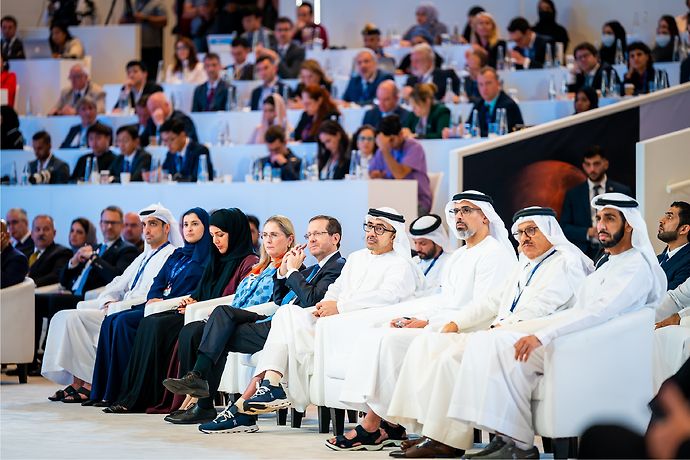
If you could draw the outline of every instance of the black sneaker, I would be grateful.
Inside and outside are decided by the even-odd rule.
[[[272,412],[280,409],[289,407],[290,403],[284,390],[281,384],[277,386],[272,386],[268,380],[264,379],[253,396],[244,402],[243,408],[245,412],[253,414],[259,414]]]
[[[503,448],[507,443],[499,436],[494,436],[494,437],[487,446],[483,449],[477,452],[471,453],[466,453],[464,458],[468,459],[473,458],[479,458],[484,457]]]
[[[197,372],[191,371],[179,379],[174,379],[168,378],[163,381],[163,385],[174,394],[187,395],[198,398],[205,398],[209,396],[209,389],[208,382],[200,377],[200,376]]]
[[[257,416],[237,412],[237,408],[234,404],[221,412],[213,421],[202,424],[198,427],[201,432],[208,434],[236,433],[247,432],[254,432],[258,431],[257,420]]]

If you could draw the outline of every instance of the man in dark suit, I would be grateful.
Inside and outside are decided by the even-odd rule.
[[[228,103],[228,84],[220,78],[221,67],[220,58],[216,53],[207,53],[204,58],[204,69],[207,75],[207,81],[195,88],[192,105],[192,112],[200,112],[221,111],[226,110]]]
[[[139,255],[145,250],[145,242],[142,237],[143,233],[143,224],[141,218],[137,212],[128,212],[124,214],[123,227],[121,234],[121,238],[125,241],[131,244],[137,248]]]
[[[264,140],[270,155],[259,159],[261,169],[263,170],[265,166],[270,165],[272,170],[279,169],[282,181],[291,181],[300,179],[301,159],[293,154],[287,146],[286,134],[284,128],[278,125],[272,125],[265,133]]]
[[[3,58],[8,60],[15,59],[25,59],[25,55],[22,41],[16,36],[17,28],[17,22],[16,18],[10,15],[5,15],[0,21],[0,26],[2,30],[1,50]]]
[[[91,98],[83,97],[77,103],[76,108],[81,120],[80,124],[73,125],[60,146],[61,149],[76,148],[84,148],[88,146],[88,137],[87,132],[90,127],[97,123],[97,117],[96,104]]]
[[[608,83],[613,78],[618,85],[623,86],[617,72],[608,63],[600,62],[597,49],[590,43],[585,42],[576,46],[574,50],[575,65],[573,69],[575,82],[567,86],[569,92],[576,92],[582,87],[590,87],[596,90],[601,89],[603,76],[605,73]]]
[[[33,219],[31,236],[35,246],[35,251],[28,257],[29,269],[29,275],[34,281],[37,287],[58,283],[59,278],[59,274],[72,255],[71,250],[54,242],[56,233],[53,220],[49,215],[38,215]]]
[[[566,237],[581,250],[595,261],[601,250],[601,246],[597,237],[596,223],[595,219],[596,213],[591,206],[591,201],[593,197],[604,193],[615,192],[633,196],[631,189],[627,186],[610,180],[606,174],[609,166],[609,162],[601,148],[595,145],[588,149],[585,153],[582,164],[582,168],[588,180],[574,187],[566,192],[561,213],[560,223]]]
[[[515,126],[524,124],[520,109],[516,102],[503,91],[501,89],[498,75],[495,69],[488,67],[484,67],[480,72],[477,79],[478,89],[482,100],[474,104],[473,110],[477,110],[481,137],[488,137],[489,128],[489,124],[497,122],[497,109],[506,109],[507,127],[508,132],[512,132]]]
[[[206,171],[208,175],[207,180],[212,181],[214,176],[212,163],[209,150],[204,146],[193,140],[187,135],[184,125],[180,120],[168,120],[160,127],[162,142],[168,149],[162,168],[173,176],[173,180],[181,182],[197,182],[199,171],[199,163],[203,154],[205,158]]]
[[[117,155],[111,164],[109,170],[114,182],[121,182],[121,173],[129,173],[131,182],[139,182],[143,181],[143,172],[150,170],[152,158],[150,153],[147,152],[140,147],[140,142],[137,131],[137,125],[126,125],[118,128],[116,138],[117,145],[120,150],[120,155]]]
[[[263,348],[271,328],[270,318],[250,312],[221,305],[212,313],[207,323],[199,322],[195,335],[202,336],[198,351],[197,360],[193,370],[180,379],[167,379],[163,384],[174,393],[187,394],[197,389],[204,389],[209,393],[209,397],[200,399],[198,403],[199,407],[173,417],[172,423],[190,423],[195,419],[208,414],[215,416],[213,402],[225,365],[229,351],[254,354]],[[306,236],[307,243],[296,247],[286,254],[274,278],[274,288],[271,300],[279,305],[295,304],[307,309],[322,300],[329,286],[339,277],[345,262],[338,251],[342,232],[340,223],[334,217],[320,215],[312,218],[309,223]],[[303,263],[306,257],[305,248],[308,244],[309,253],[317,260],[317,264],[304,268]],[[235,402],[242,409],[242,402]]]
[[[534,32],[526,19],[522,17],[516,17],[510,23],[507,28],[509,33],[510,39],[516,43],[516,45],[511,52],[510,56],[518,70],[543,68],[545,60],[547,40]]]
[[[28,216],[26,211],[21,208],[10,208],[6,215],[6,221],[8,225],[11,238],[11,243],[13,247],[23,253],[28,258],[34,251],[34,245],[29,228]]]
[[[277,93],[281,95],[285,93],[285,86],[283,82],[279,81],[277,74],[278,70],[276,62],[273,57],[265,54],[257,58],[255,65],[255,70],[258,77],[263,83],[251,92],[251,110],[260,110],[265,99],[273,93]]]
[[[120,96],[116,104],[113,108],[113,112],[118,112],[126,109],[130,109],[134,110],[138,102],[142,96],[146,96],[158,92],[162,92],[163,88],[154,82],[148,80],[148,70],[146,66],[142,61],[136,60],[132,60],[127,63],[126,68],[127,80],[121,88]]]
[[[690,204],[683,201],[674,201],[659,222],[658,239],[667,244],[666,248],[658,257],[661,266],[667,276],[668,285],[667,289],[672,290],[676,288],[690,277],[690,246],[689,242],[690,234]]]
[[[36,159],[29,163],[29,182],[33,184],[64,184],[68,182],[70,177],[69,166],[65,162],[54,156],[51,150],[51,139],[49,134],[45,131],[39,131],[32,136],[32,145]]]
[[[372,108],[366,111],[362,122],[363,126],[367,124],[372,126],[378,130],[381,120],[386,116],[396,114],[400,119],[402,124],[405,125],[411,113],[399,105],[399,94],[398,89],[394,81],[387,80],[380,83],[376,92],[376,97],[378,100],[378,104]]]
[[[356,58],[357,74],[351,78],[343,95],[343,100],[347,102],[355,103],[359,105],[367,105],[373,102],[379,84],[385,80],[393,80],[393,76],[378,69],[377,64],[377,58],[375,54],[372,50],[367,49],[359,52]]]
[[[279,58],[278,71],[279,77],[283,79],[293,79],[298,77],[301,65],[305,59],[306,51],[300,44],[293,40],[294,32],[294,26],[292,20],[286,17],[281,17],[276,20],[275,30],[275,34],[277,41],[277,46],[276,51]]]
[[[28,261],[25,255],[11,245],[10,236],[7,230],[7,225],[4,219],[0,220],[0,259],[1,263],[0,284],[0,289],[4,289],[11,286],[21,283],[25,278],[29,270]]]
[[[406,80],[403,96],[407,98],[411,92],[415,84],[420,83],[434,83],[437,88],[435,95],[435,100],[442,100],[447,90],[447,80],[451,80],[452,91],[457,95],[459,94],[460,85],[460,81],[456,73],[451,69],[442,69],[434,67],[434,61],[435,57],[433,49],[426,42],[413,46],[411,53],[411,65],[412,73]]]
[[[244,31],[241,36],[249,42],[255,50],[258,44],[265,48],[275,49],[277,45],[277,41],[272,30],[263,26],[263,11],[256,6],[252,5],[244,9],[244,13],[242,17],[242,24]]]
[[[251,47],[248,41],[242,37],[238,37],[233,40],[231,44],[231,53],[234,63],[226,67],[226,70],[233,80],[254,80],[254,66],[248,60],[248,56],[251,51]]]
[[[100,173],[100,171],[109,171],[112,163],[117,156],[109,149],[112,141],[112,131],[110,127],[97,122],[87,130],[88,144],[92,151],[80,157],[77,162],[70,178],[70,182],[75,183],[81,180],[85,180],[88,159],[91,159],[92,165],[92,172]]]
[[[149,117],[145,128],[140,135],[141,145],[145,147],[150,143],[151,138],[155,138],[158,145],[161,145],[160,132],[160,126],[166,121],[172,119],[182,121],[186,133],[193,141],[198,142],[198,137],[194,123],[190,117],[178,110],[173,110],[172,106],[163,92],[157,92],[148,97],[146,103],[146,107]]]

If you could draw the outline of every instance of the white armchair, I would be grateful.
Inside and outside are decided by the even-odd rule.
[[[61,285],[59,283],[55,283],[53,284],[47,285],[35,288],[35,294],[47,294],[58,293],[63,289]]]
[[[533,423],[537,434],[556,440],[554,455],[558,459],[573,453],[566,451],[568,438],[580,436],[586,428],[596,423],[614,423],[624,425],[642,433],[651,417],[647,404],[653,398],[652,369],[654,313],[653,309],[642,309],[613,319],[603,324],[558,338],[547,347],[544,365],[544,375],[534,392],[532,398]]]
[[[234,298],[234,294],[227,296],[200,302],[193,303],[186,306],[184,321],[186,326],[191,322],[205,320],[217,306],[224,305],[231,305]]]
[[[130,298],[122,301],[112,302],[108,304],[108,308],[106,316],[108,316],[130,309],[134,306],[142,304],[146,302],[146,297],[137,297],[135,298]]]
[[[144,317],[163,312],[165,311],[176,310],[180,302],[184,299],[190,296],[180,296],[182,297],[171,298],[151,303],[146,305],[144,312]]]
[[[3,320],[0,326],[0,361],[4,364],[16,363],[20,368],[19,382],[27,383],[26,364],[33,362],[35,343],[35,299],[34,295],[35,285],[31,278],[26,278],[22,283],[0,290],[0,306]]]
[[[680,325],[668,326],[654,330],[654,392],[657,393],[661,385],[665,380],[677,372],[680,368],[690,357],[690,317],[682,317]]]

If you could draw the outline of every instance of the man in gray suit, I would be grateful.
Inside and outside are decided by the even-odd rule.
[[[28,163],[29,169],[29,182],[33,184],[63,184],[68,182],[69,178],[69,165],[52,154],[51,147],[51,139],[49,134],[45,131],[39,131],[32,136],[32,145],[36,159]]]
[[[91,81],[89,77],[88,70],[81,64],[75,64],[70,70],[68,77],[71,83],[69,87],[62,90],[57,103],[49,113],[49,115],[73,115],[77,114],[76,106],[78,101],[87,96],[96,102],[97,109],[97,113],[105,113],[105,92],[101,86]]]

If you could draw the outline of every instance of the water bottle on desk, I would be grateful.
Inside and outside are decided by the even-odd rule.
[[[84,178],[83,178],[85,183],[89,183],[90,182],[93,165],[93,160],[90,156],[86,158],[85,167]]]
[[[551,43],[547,43],[545,47],[545,59],[544,66],[545,68],[549,68],[553,67],[553,56],[552,47]]]
[[[359,171],[358,174],[359,174],[359,178],[363,180],[368,180],[369,178],[369,159],[360,153],[359,157],[360,163]]]
[[[471,137],[479,137],[481,133],[480,130],[479,122],[478,113],[477,109],[473,109],[471,117],[470,132]]]
[[[608,75],[606,72],[602,71],[601,76],[600,93],[601,93],[600,97],[606,97],[608,94]]]
[[[556,45],[556,50],[554,58],[554,67],[561,67],[564,61],[564,47],[562,42],[556,42],[555,47]]]
[[[507,113],[505,108],[498,108],[497,111],[498,133],[499,136],[502,136],[508,134],[508,130]]]
[[[618,39],[616,41],[616,48],[615,57],[614,59],[615,65],[623,65],[626,63],[621,41],[622,40]]]
[[[262,172],[262,178],[264,182],[270,182],[272,179],[272,169],[273,169],[270,163],[270,161],[267,161],[264,166]]]
[[[505,54],[504,47],[499,45],[497,48],[497,57],[496,61],[497,65],[497,70],[501,71],[505,69]]]
[[[469,101],[465,88],[466,81],[464,76],[459,78],[461,79],[460,80],[459,103],[468,103]]]
[[[209,172],[207,166],[207,154],[199,155],[198,166],[197,182],[207,183],[209,180]]]
[[[360,159],[360,150],[353,150],[351,156],[349,168],[348,179],[359,179]]]
[[[27,165],[26,163],[24,167],[23,166],[20,182],[20,184],[18,184],[23,186],[28,185],[29,169],[28,163]]]
[[[555,82],[555,78],[553,74],[551,75],[550,75],[548,91],[548,99],[551,100],[555,100],[557,96],[556,86]]]
[[[446,79],[446,86],[445,93],[443,97],[443,103],[447,105],[453,104],[454,103],[455,95],[452,85],[452,80],[450,77]]]
[[[126,113],[129,107],[129,91],[123,88],[120,92],[117,104],[117,107],[122,113]]]

